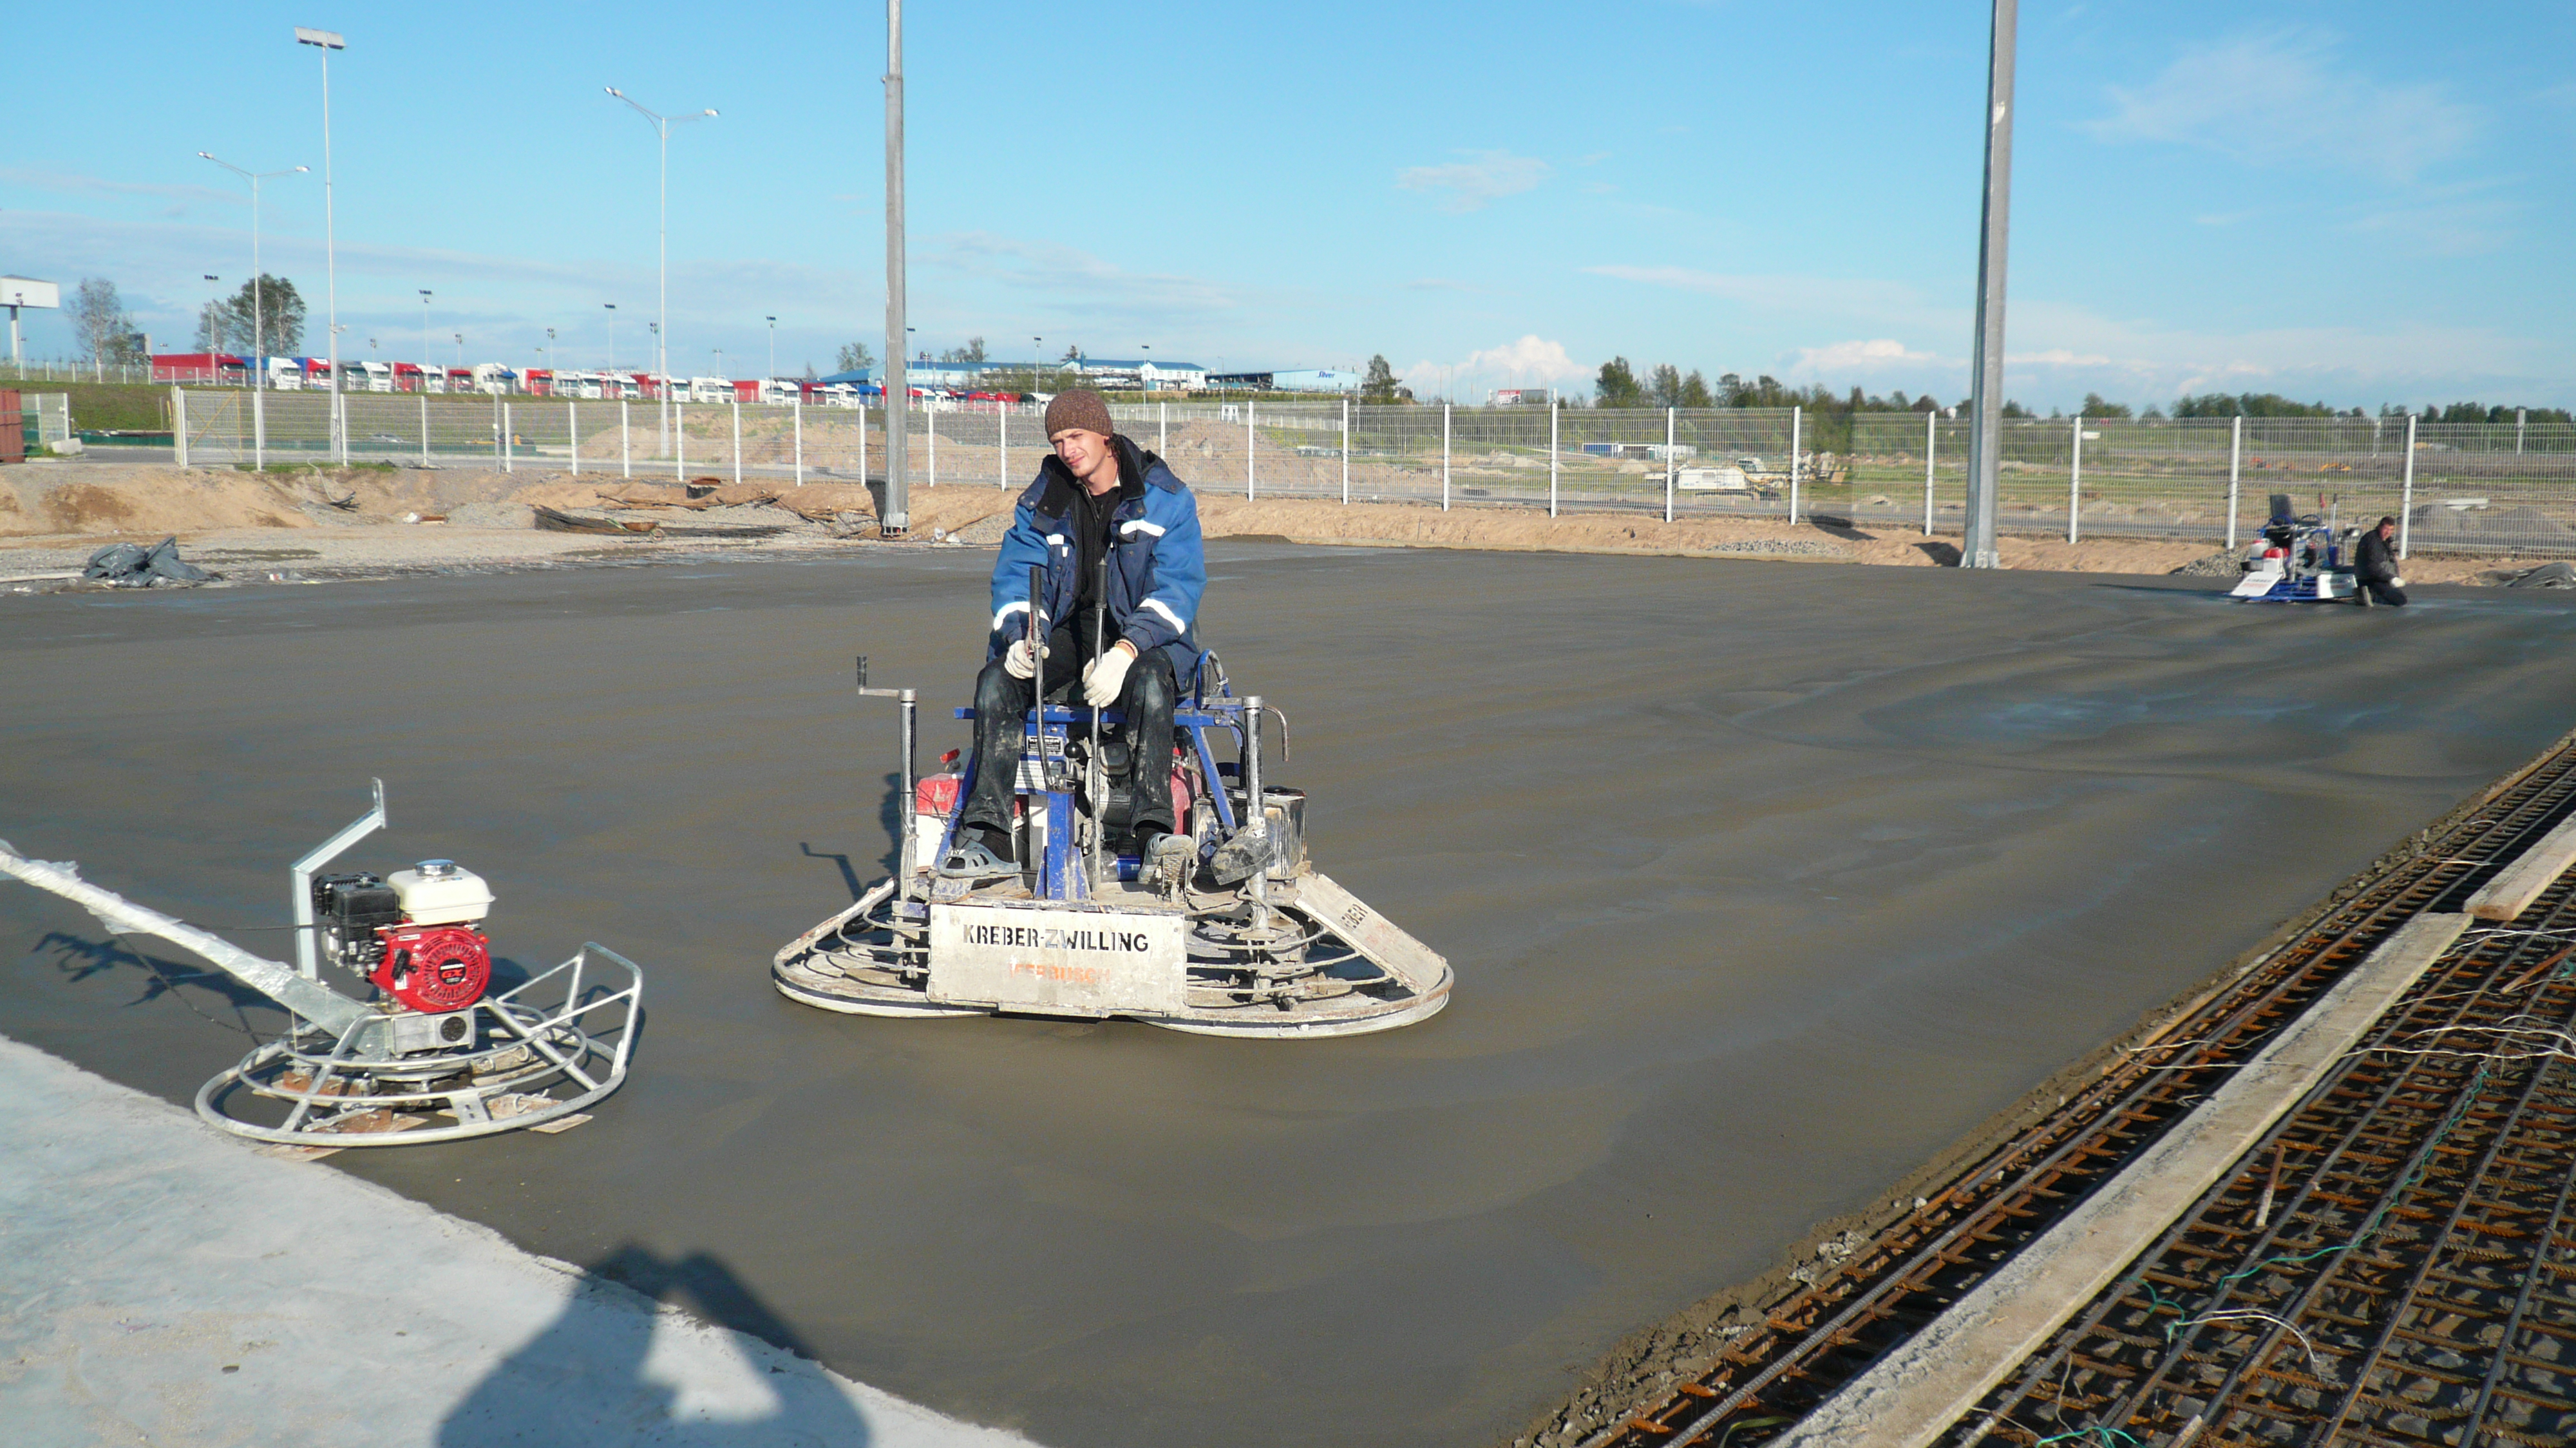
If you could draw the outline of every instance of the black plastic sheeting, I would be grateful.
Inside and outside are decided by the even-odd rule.
[[[119,587],[146,587],[202,583],[218,576],[181,559],[174,535],[149,548],[135,543],[117,543],[99,550],[89,557],[82,576],[87,579],[102,580]]]

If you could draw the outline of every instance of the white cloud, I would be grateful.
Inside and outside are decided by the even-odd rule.
[[[977,230],[937,238],[922,258],[931,264],[1018,289],[1043,293],[1054,308],[1065,312],[1165,318],[1198,317],[1239,307],[1239,298],[1216,283],[1185,275],[1128,271],[1090,253],[1056,243],[1016,239]]]
[[[1412,167],[1399,173],[1396,183],[1399,189],[1448,193],[1442,207],[1453,212],[1474,211],[1499,198],[1532,190],[1552,173],[1546,161],[1496,150],[1464,153],[1475,159],[1441,165]]]
[[[2315,30],[2247,34],[2186,50],[2155,78],[2137,89],[2111,87],[2112,113],[2087,126],[2098,139],[2116,142],[2163,142],[2201,147],[2257,163],[2305,167],[2321,163],[2377,179],[2402,182],[2469,149],[2484,117],[2478,108],[2452,100],[2440,84],[2391,82],[2348,67],[2331,37]]]
[[[1500,346],[1477,350],[1458,362],[1421,359],[1400,370],[1400,380],[1422,397],[1446,396],[1461,400],[1479,400],[1486,389],[1519,386],[1553,386],[1560,389],[1589,376],[1589,369],[1574,361],[1561,343],[1530,334]]]
[[[246,190],[230,190],[200,185],[123,182],[104,178],[32,168],[0,166],[0,184],[71,195],[130,195],[162,198],[183,206],[187,203],[208,203],[247,208],[249,198]]]
[[[1961,364],[1940,358],[1929,352],[1913,351],[1894,339],[1842,341],[1821,347],[1799,349],[1788,369],[1792,376],[1823,374],[1877,373],[1893,367],[1925,367],[1955,368]]]

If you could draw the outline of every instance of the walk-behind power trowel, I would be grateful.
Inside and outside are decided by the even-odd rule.
[[[1453,978],[1447,962],[1316,869],[1306,855],[1306,796],[1263,779],[1263,717],[1277,718],[1285,758],[1287,719],[1257,695],[1235,698],[1215,654],[1201,654],[1167,740],[1137,739],[1120,709],[1051,704],[1035,603],[1029,645],[1039,670],[1015,786],[1018,874],[974,881],[937,874],[973,786],[974,762],[918,778],[916,691],[868,686],[866,658],[857,660],[858,693],[898,701],[904,814],[895,873],[779,951],[773,981],[788,998],[832,1011],[883,1016],[1006,1014],[1082,1018],[1123,1017],[1183,1031],[1242,1037],[1316,1037],[1382,1031],[1425,1019],[1446,1005]],[[1170,769],[1179,833],[1190,848],[1145,859],[1131,835],[1136,784],[1144,769]],[[1231,742],[1232,759],[1220,761],[1211,737]]]
[[[272,1143],[329,1149],[451,1141],[524,1128],[561,1131],[625,1081],[642,988],[637,966],[594,942],[553,968],[496,991],[494,963],[482,923],[495,898],[485,882],[448,860],[430,860],[390,874],[316,872],[387,821],[380,779],[371,810],[291,866],[295,967],[258,957],[201,928],[135,904],[79,878],[76,865],[29,860],[0,840],[0,878],[13,877],[83,905],[111,935],[152,935],[184,948],[289,1011],[287,1029],[205,1084],[195,1102],[199,1116],[229,1132]],[[323,981],[325,959],[363,992],[353,996]]]

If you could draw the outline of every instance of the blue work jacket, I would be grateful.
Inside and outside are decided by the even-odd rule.
[[[1113,512],[1106,596],[1109,628],[1139,650],[1164,649],[1184,690],[1190,688],[1200,650],[1194,627],[1207,576],[1195,497],[1159,458],[1120,434],[1111,440],[1121,470],[1117,504]],[[994,571],[988,661],[1025,633],[1030,602],[1029,569],[1042,567],[1041,626],[1049,631],[1073,614],[1078,596],[1080,549],[1067,524],[1080,481],[1051,453],[1017,503],[1013,524],[1003,540]]]

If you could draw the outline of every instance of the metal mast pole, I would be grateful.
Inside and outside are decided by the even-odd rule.
[[[336,249],[328,74],[328,56],[333,49],[345,48],[344,38],[337,33],[296,26],[296,42],[316,46],[321,56],[323,135],[325,151],[327,319],[329,364],[332,384],[331,421],[334,448],[339,464],[347,465],[348,454],[338,338],[340,329],[336,319]]]
[[[1993,0],[1985,177],[1980,241],[1966,519],[1961,566],[1980,568],[2001,567],[1995,539],[2004,348],[2011,135],[2017,0]]]
[[[901,26],[901,0],[887,0],[888,68],[884,79],[886,112],[886,253],[887,281],[885,369],[882,376],[887,432],[887,474],[879,531],[886,537],[903,537],[908,531],[908,456],[906,418],[909,396],[906,369],[906,283],[904,203],[904,115]]]

